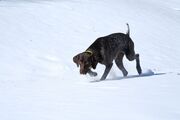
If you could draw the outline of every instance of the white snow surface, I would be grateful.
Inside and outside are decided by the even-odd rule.
[[[180,0],[48,0],[1,0],[0,3],[0,120],[180,120]],[[97,82],[92,82],[99,79],[104,71],[104,66],[98,64],[96,71],[99,75],[94,78],[87,76],[80,75],[79,70],[72,60],[73,56],[85,50],[96,38],[116,32],[127,32],[126,22],[130,24],[130,35],[134,42],[136,52],[140,54],[141,65],[144,73],[140,76],[138,75],[135,66],[135,61],[130,62],[124,57],[124,64],[129,73],[127,78],[123,78],[120,70],[114,65],[110,73],[105,81]]]

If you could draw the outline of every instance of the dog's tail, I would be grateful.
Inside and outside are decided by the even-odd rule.
[[[130,24],[126,23],[128,29],[126,33],[126,35],[130,36],[130,30],[129,25]]]

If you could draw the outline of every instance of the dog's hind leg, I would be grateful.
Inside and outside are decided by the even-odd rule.
[[[118,67],[122,72],[124,76],[127,76],[128,72],[127,71],[124,67],[123,62],[124,53],[120,52],[117,56],[115,60],[115,62]]]
[[[142,72],[142,70],[140,64],[139,54],[135,54],[134,48],[134,44],[131,42],[130,41],[129,48],[129,49],[127,53],[126,54],[127,59],[130,61],[136,60],[136,68],[138,73],[141,74]]]
[[[136,64],[136,68],[139,74],[143,73],[142,72],[142,70],[140,64],[139,54],[135,54]]]
[[[105,80],[107,76],[110,71],[110,70],[112,67],[113,63],[106,65],[105,71],[104,72],[100,80]]]
[[[138,73],[141,74],[142,72],[141,66],[140,65],[139,54],[134,54],[136,55],[131,56],[133,55],[126,55],[126,56],[129,61],[133,61],[135,58],[136,62],[136,68]]]

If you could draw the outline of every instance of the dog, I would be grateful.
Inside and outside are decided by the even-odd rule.
[[[88,73],[91,76],[95,76],[98,74],[95,72],[91,71],[91,68],[96,69],[97,64],[100,63],[106,66],[103,74],[100,80],[105,80],[113,65],[113,60],[115,60],[115,62],[118,68],[122,71],[123,75],[123,76],[127,76],[128,74],[127,70],[124,68],[123,61],[124,54],[128,60],[131,61],[136,60],[136,68],[138,73],[141,74],[142,72],[142,70],[140,64],[139,54],[135,54],[134,48],[134,44],[131,38],[130,37],[130,30],[129,25],[127,22],[127,27],[128,29],[126,34],[122,33],[115,33],[102,37],[96,39],[87,49],[87,50],[74,56],[73,58],[74,64],[75,62],[78,68],[80,65],[80,74],[84,74],[84,75]]]

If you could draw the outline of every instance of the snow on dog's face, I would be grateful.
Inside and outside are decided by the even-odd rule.
[[[87,74],[87,73],[90,69],[91,68],[91,64],[92,56],[87,53],[83,52],[84,53],[81,53],[73,57],[73,60],[77,65],[78,68],[80,65],[80,74]]]

